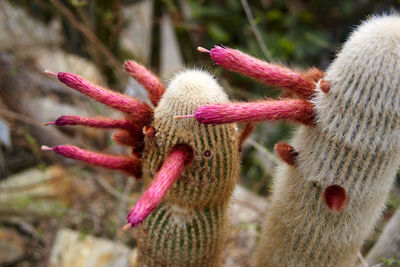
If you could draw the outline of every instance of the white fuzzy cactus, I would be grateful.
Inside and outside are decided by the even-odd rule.
[[[306,125],[299,128],[290,145],[277,145],[277,153],[286,163],[279,166],[272,191],[271,204],[267,212],[256,254],[256,266],[353,266],[363,242],[372,231],[381,213],[394,180],[399,163],[400,111],[400,18],[394,15],[370,18],[354,31],[326,73],[302,74],[255,59],[235,50],[216,47],[209,52],[216,63],[268,83],[280,86],[297,94],[301,99],[268,100],[250,103],[218,104],[198,107],[194,115],[198,121],[212,124],[271,119],[291,118]],[[315,85],[309,90],[312,81]]]

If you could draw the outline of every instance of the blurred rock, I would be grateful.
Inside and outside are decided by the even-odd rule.
[[[231,227],[229,237],[225,249],[225,261],[224,266],[227,267],[253,266],[252,257],[252,253],[254,249],[261,219],[263,218],[263,214],[267,211],[268,203],[266,199],[259,196],[239,185],[238,184],[235,188],[232,199],[231,214]]]
[[[121,33],[121,39],[120,41],[122,48],[134,54],[136,59],[140,62],[144,63],[148,63],[150,58],[151,40],[152,15],[153,9],[153,0],[146,0],[144,1],[140,1],[133,5],[127,5],[122,8],[122,14],[126,22],[126,26],[123,29]]]
[[[375,244],[372,248],[368,253],[366,257],[367,262],[371,266],[376,264],[380,264],[385,267],[394,266],[400,266],[400,209],[398,209],[384,228],[382,233]]]
[[[49,267],[68,267],[72,266],[83,267],[108,267],[119,266],[117,267],[131,266],[135,263],[136,251],[133,251],[122,243],[117,242],[79,233],[79,232],[67,229],[62,229],[57,234],[52,250],[49,262]]]
[[[0,145],[4,145],[7,148],[11,148],[11,143],[10,130],[7,123],[0,117]]]
[[[174,26],[171,18],[169,14],[165,13],[161,19],[161,51],[160,74],[163,79],[167,78],[174,74],[183,69],[183,61],[178,42],[174,29]]]
[[[56,45],[61,42],[61,26],[59,20],[54,20],[47,25],[36,20],[30,17],[24,9],[15,7],[6,1],[0,1],[0,50],[11,50],[18,53],[20,55],[30,55],[35,54],[38,47],[47,47]]]
[[[24,245],[25,243],[21,236],[14,231],[7,229],[0,229],[0,266],[9,266],[23,257],[25,253]]]
[[[44,126],[43,123],[48,121],[56,119],[57,111],[62,109],[63,105],[58,106],[56,99],[67,99],[77,101],[81,101],[81,105],[74,105],[73,110],[80,115],[86,115],[81,111],[82,107],[90,107],[86,97],[60,83],[55,78],[37,71],[29,62],[23,61],[19,61],[16,57],[9,54],[0,54],[0,71],[1,75],[0,92],[1,103],[0,114],[6,118],[10,123],[14,123],[11,127],[13,140],[18,139],[18,135],[22,134],[31,136],[36,145],[35,149],[39,150],[42,144],[53,146],[61,144],[70,144],[77,145],[83,148],[88,148],[87,144],[84,144],[76,138],[71,138],[64,134],[55,127]],[[56,162],[66,162],[66,160],[52,153],[42,153],[41,156],[48,158]],[[30,126],[23,128],[16,127],[21,124],[15,124],[15,122],[22,122]],[[34,160],[30,159],[28,163],[26,167],[33,166],[28,164]],[[23,164],[17,168],[21,169],[25,166]],[[13,147],[18,150],[18,145]],[[79,110],[75,106],[80,106]],[[89,111],[89,108],[84,109]]]
[[[88,116],[89,114],[85,110],[78,107],[58,102],[54,99],[50,98],[45,98],[37,97],[26,103],[28,110],[35,110],[35,119],[41,122],[49,122],[54,120],[63,115],[71,115]]]
[[[232,200],[231,212],[232,214],[231,218],[231,222],[234,226],[245,223],[253,223],[260,219],[260,217],[267,211],[268,203],[266,199],[257,195],[240,185],[237,185],[233,193]]]
[[[62,216],[67,210],[75,197],[88,194],[95,189],[89,183],[79,179],[73,179],[63,167],[55,165],[42,170],[37,168],[32,168],[7,178],[0,183],[0,217],[13,215],[18,216],[49,217],[55,217]]]
[[[35,57],[36,63],[39,68],[43,70],[48,69],[54,72],[69,72],[77,74],[83,77],[89,81],[96,84],[100,85],[104,85],[105,81],[97,67],[90,61],[81,57],[58,50],[41,49],[35,52]]]
[[[141,84],[134,79],[133,78],[129,78],[128,82],[125,88],[125,94],[129,95],[147,103],[148,104],[152,106],[152,104],[148,96],[148,94],[147,92]]]

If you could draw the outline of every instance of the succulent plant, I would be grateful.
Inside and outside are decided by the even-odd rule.
[[[231,70],[242,73],[265,83],[281,87],[297,97],[277,100],[268,100],[246,103],[228,103],[214,104],[198,107],[193,115],[199,122],[213,125],[236,122],[250,122],[266,120],[289,119],[304,124],[298,128],[290,144],[278,144],[275,148],[277,153],[284,162],[277,170],[271,198],[271,204],[266,214],[256,254],[257,266],[353,266],[363,242],[372,231],[377,220],[380,216],[400,162],[400,142],[400,18],[395,15],[373,17],[362,23],[352,34],[326,72],[311,69],[305,73],[296,72],[284,67],[264,62],[233,49],[216,47],[208,51],[215,63]]]
[[[130,97],[97,86],[76,75],[67,73],[48,73],[57,77],[64,84],[87,95],[95,100],[125,113],[125,119],[87,118],[76,116],[63,116],[51,123],[59,126],[68,125],[79,125],[102,128],[112,128],[119,129],[114,135],[115,142],[132,147],[132,154],[128,156],[106,155],[85,150],[69,145],[43,148],[67,157],[112,169],[120,169],[138,178],[143,177],[146,189],[127,217],[128,223],[124,228],[138,227],[138,262],[140,266],[219,266],[222,261],[222,253],[229,227],[228,209],[230,204],[230,198],[239,174],[239,138],[246,138],[250,128],[240,137],[234,125],[223,125],[215,127],[203,125],[193,120],[176,120],[175,117],[193,112],[197,106],[218,102],[228,102],[228,97],[212,76],[203,71],[191,70],[180,73],[171,81],[167,90],[156,76],[134,61],[127,61],[124,66],[126,72],[139,81],[148,91],[154,110],[147,104]]]

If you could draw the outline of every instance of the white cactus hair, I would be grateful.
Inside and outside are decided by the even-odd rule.
[[[312,100],[316,117],[315,125],[300,127],[292,142],[294,149],[299,152],[295,166],[282,165],[277,173],[270,208],[267,213],[256,257],[258,266],[354,266],[357,255],[364,241],[371,233],[377,220],[381,214],[386,200],[392,186],[400,160],[400,144],[399,140],[400,118],[400,18],[395,11],[388,15],[373,16],[363,22],[353,31],[334,61],[328,69],[324,78],[330,85],[329,92],[315,91],[315,96]],[[342,210],[331,210],[324,199],[324,192],[332,186],[340,186],[346,194],[346,204]]]

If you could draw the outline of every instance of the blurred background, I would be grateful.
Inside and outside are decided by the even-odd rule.
[[[242,76],[213,66],[208,54],[197,52],[197,45],[208,49],[215,45],[224,45],[238,49],[265,60],[281,63],[297,69],[304,69],[313,66],[325,69],[355,25],[372,14],[389,13],[399,9],[400,0],[350,0],[338,1],[294,0],[199,0],[96,0],[0,0],[0,266],[134,266],[136,256],[134,230],[122,233],[121,228],[126,222],[125,215],[140,195],[141,183],[122,173],[92,167],[40,150],[41,145],[73,144],[86,149],[117,154],[127,153],[126,148],[116,145],[111,138],[112,132],[80,127],[55,127],[42,125],[62,115],[103,116],[118,117],[118,113],[90,100],[43,73],[44,69],[77,73],[90,81],[136,97],[148,101],[146,93],[138,83],[123,73],[122,64],[126,59],[135,59],[159,75],[166,84],[173,75],[185,68],[199,68],[208,70],[214,74],[232,99],[244,101],[279,96],[280,92]],[[277,158],[273,152],[274,143],[291,138],[295,125],[287,122],[259,124],[242,150],[242,168],[240,180],[233,199],[232,228],[225,254],[225,266],[248,266],[251,262],[250,254],[253,248],[263,213],[268,210],[268,192]],[[400,195],[397,185],[390,197],[386,210],[376,229],[376,233],[367,242],[360,258],[365,267],[364,257],[374,244],[387,221],[391,218],[400,203]],[[394,266],[399,263],[397,256],[380,257],[381,266]]]

